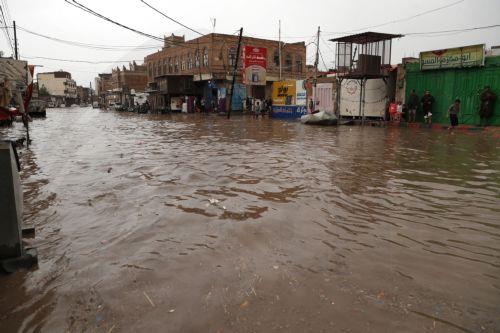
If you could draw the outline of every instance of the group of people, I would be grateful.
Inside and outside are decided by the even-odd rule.
[[[424,114],[424,120],[426,124],[432,124],[432,119],[435,103],[435,99],[427,89],[421,99],[419,97],[413,88],[410,93],[406,108],[408,112],[408,116],[407,119],[409,123],[414,123],[416,120],[417,109],[421,106]],[[479,95],[480,102],[479,113],[481,121],[481,125],[485,125],[488,119],[493,115],[494,103],[497,97],[490,87],[487,85]],[[446,114],[450,121],[450,125],[453,127],[457,126],[459,122],[459,117],[462,113],[461,106],[461,100],[457,97],[448,108]],[[390,112],[391,120],[394,120],[394,114],[402,114],[403,110],[403,106],[400,101],[397,105],[397,111],[393,112]]]
[[[247,97],[247,98],[243,100],[243,109],[246,111],[251,112],[251,114],[255,117],[266,114],[270,114],[272,109],[272,100],[270,99],[258,100],[260,99],[251,98]]]

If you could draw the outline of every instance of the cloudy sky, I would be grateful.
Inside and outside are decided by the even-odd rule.
[[[246,35],[274,39],[278,37],[278,21],[282,20],[282,35],[285,42],[304,41],[309,44],[314,40],[317,27],[321,27],[320,51],[322,55],[320,67],[332,67],[334,56],[334,44],[327,40],[352,31],[359,32],[368,30],[382,32],[409,34],[408,36],[394,41],[392,63],[398,63],[404,56],[417,56],[420,51],[483,43],[489,47],[500,44],[500,27],[463,32],[439,33],[435,32],[487,26],[500,24],[500,0],[424,0],[410,3],[398,0],[353,0],[349,1],[329,0],[294,0],[280,1],[272,0],[234,1],[224,0],[210,1],[196,0],[172,1],[145,0],[153,6],[190,27],[204,33],[213,31],[212,18],[216,19],[215,32],[233,34],[242,26]],[[63,0],[0,0],[6,21],[16,20],[18,27],[19,52],[21,57],[33,64],[44,65],[39,71],[51,71],[61,69],[71,72],[79,85],[88,86],[97,73],[109,71],[111,67],[124,64],[104,62],[138,60],[160,48],[161,43],[111,24],[72,6]],[[103,15],[129,26],[156,36],[172,33],[183,34],[189,39],[196,35],[153,11],[139,0],[76,0],[82,4]],[[3,30],[0,34],[0,50],[8,57],[12,52]],[[88,45],[78,46],[47,39],[33,34],[39,34]],[[308,63],[314,63],[315,46],[308,45]],[[42,59],[44,58],[97,62],[98,64]]]

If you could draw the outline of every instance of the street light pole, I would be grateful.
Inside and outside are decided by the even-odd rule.
[[[18,50],[17,35],[16,25],[16,21],[13,21],[14,38],[15,57],[16,60],[19,60],[18,54]]]

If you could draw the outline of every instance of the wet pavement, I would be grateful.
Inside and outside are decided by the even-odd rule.
[[[414,129],[343,127],[334,128],[308,127],[299,123],[237,116],[228,121],[224,117],[201,115],[152,116],[74,108],[49,110],[47,119],[35,120],[31,125],[32,147],[20,150],[25,198],[25,223],[36,225],[39,269],[0,277],[0,332],[476,332],[500,332],[500,141],[485,134]],[[14,128],[0,130],[0,134],[20,135],[18,123]]]

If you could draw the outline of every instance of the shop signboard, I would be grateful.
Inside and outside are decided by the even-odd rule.
[[[279,106],[273,105],[272,110],[272,116],[273,118],[284,119],[295,119],[299,118],[304,115],[307,114],[307,108],[306,106],[290,105]]]
[[[478,45],[474,45],[448,49],[429,51],[420,53],[420,66],[421,70],[428,70],[443,69],[456,68],[475,67],[484,66],[485,54],[485,44],[480,44]]]
[[[243,50],[243,82],[247,85],[266,85],[267,65],[267,50],[266,48],[250,46],[245,46]]]
[[[306,80],[297,80],[296,83],[296,105],[300,105],[302,106],[307,105],[307,99]]]
[[[273,101],[273,105],[296,105],[296,92],[297,84],[295,80],[284,80],[286,81],[273,82],[273,92],[272,97]]]

